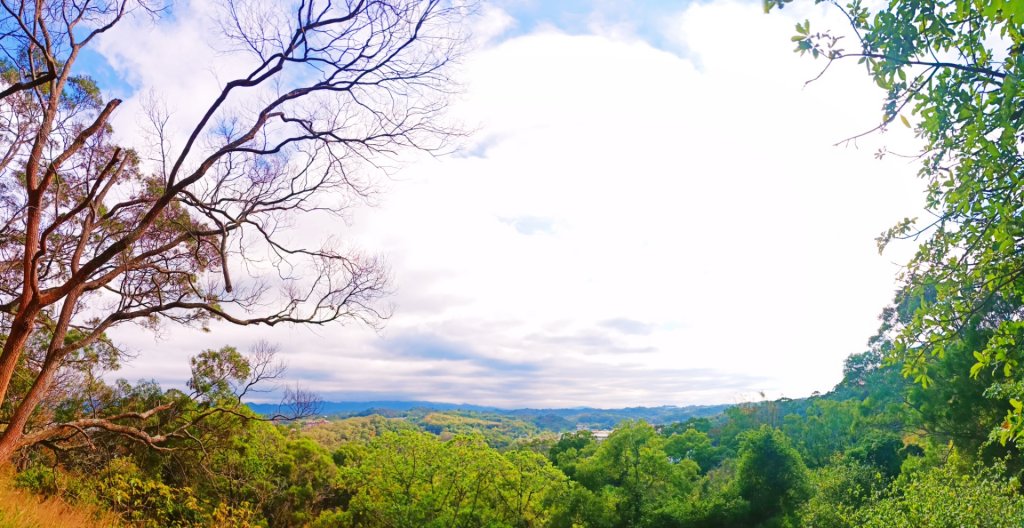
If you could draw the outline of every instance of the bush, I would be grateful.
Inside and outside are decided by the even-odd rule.
[[[815,528],[855,528],[853,518],[856,511],[867,504],[885,488],[885,479],[878,469],[858,462],[841,460],[821,468],[812,473],[812,483],[817,493],[799,510],[800,525]]]
[[[973,527],[998,528],[1019,528],[1024,525],[1024,501],[1019,494],[1017,480],[1004,478],[1000,466],[986,468],[977,464],[964,471],[957,468],[956,456],[944,465],[903,475],[897,480],[883,499],[857,512],[853,525],[868,528],[950,528]]]

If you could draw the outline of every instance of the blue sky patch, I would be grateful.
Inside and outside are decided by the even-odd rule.
[[[115,70],[104,56],[91,48],[87,47],[80,52],[75,65],[79,71],[83,72],[92,77],[102,91],[105,100],[116,98],[126,99],[135,93],[136,88],[129,83]]]
[[[665,23],[668,18],[684,10],[691,1],[649,0],[627,2],[608,0],[561,0],[556,2],[541,0],[496,0],[492,3],[506,12],[516,20],[516,25],[504,34],[502,38],[511,38],[531,33],[545,27],[554,27],[569,34],[589,34],[595,25],[599,27],[621,26],[628,28],[634,34],[658,48],[670,51],[678,51],[677,46],[666,38]]]

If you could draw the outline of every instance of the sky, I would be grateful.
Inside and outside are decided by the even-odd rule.
[[[825,64],[791,52],[795,23],[810,17],[813,26],[843,27],[839,14],[807,2],[765,16],[759,1],[652,2],[493,0],[464,22],[472,32],[471,47],[455,74],[462,87],[450,111],[472,131],[456,153],[439,158],[419,159],[382,183],[383,192],[373,205],[355,209],[347,221],[316,226],[316,231],[346,240],[387,260],[394,276],[393,315],[381,330],[353,324],[324,327],[238,328],[216,323],[208,333],[167,324],[156,333],[126,326],[112,336],[135,356],[115,376],[181,386],[188,375],[189,355],[230,344],[244,350],[261,340],[277,344],[289,370],[283,384],[298,384],[328,400],[414,399],[515,407],[678,405],[728,403],[829,391],[841,378],[844,357],[863,351],[878,325],[877,315],[893,296],[896,274],[915,248],[904,243],[879,256],[873,239],[897,220],[918,214],[923,198],[915,164],[897,156],[874,157],[880,147],[911,153],[916,143],[902,127],[840,147],[834,143],[879,124],[883,94],[854,63],[834,65],[822,79],[806,85]],[[218,85],[242,66],[203,43],[211,7],[198,0],[176,4],[172,19],[131,22],[105,36],[86,60],[108,95],[126,98],[113,124],[131,142],[143,101],[157,97],[184,122],[204,109]]]

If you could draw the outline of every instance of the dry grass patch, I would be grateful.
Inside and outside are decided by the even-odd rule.
[[[0,528],[76,528],[91,527],[110,528],[122,526],[112,514],[102,512],[96,509],[83,506],[73,506],[55,497],[43,498],[30,492],[14,488],[9,474],[0,474]]]

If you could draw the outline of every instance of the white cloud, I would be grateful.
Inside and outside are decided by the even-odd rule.
[[[808,15],[794,10],[765,17],[757,4],[695,3],[663,24],[673,49],[658,49],[626,29],[573,36],[549,29],[512,38],[476,51],[462,69],[467,90],[456,112],[481,128],[464,155],[421,162],[402,171],[379,208],[358,211],[353,220],[358,245],[388,254],[398,283],[397,312],[382,335],[354,328],[240,331],[217,326],[209,337],[168,328],[175,338],[154,348],[149,338],[126,332],[119,334],[141,353],[128,376],[159,372],[168,380],[183,378],[185,354],[208,342],[248,343],[262,337],[285,344],[292,370],[325,395],[396,394],[409,397],[508,405],[603,405],[730,402],[742,393],[760,390],[797,397],[838,382],[843,357],[859,351],[876,326],[875,316],[891,296],[900,255],[877,257],[872,239],[894,221],[915,211],[920,197],[913,166],[895,159],[875,161],[870,153],[882,141],[909,144],[903,135],[866,139],[861,149],[832,147],[832,143],[878,123],[881,96],[860,68],[841,64],[806,89],[801,86],[824,64],[793,55],[788,37],[794,21]],[[477,360],[394,355],[386,340],[411,334],[436,336],[467,349]],[[476,34],[487,43],[514,24],[505,12],[487,9]],[[606,323],[631,320],[650,332],[621,332]],[[140,75],[146,85],[177,73],[172,67]],[[185,87],[162,85],[171,100],[180,100]],[[177,373],[166,359],[169,348],[181,352]],[[515,223],[524,219],[546,227],[526,232]],[[502,373],[501,360],[531,366]]]
[[[473,26],[472,37],[472,44],[476,47],[482,47],[487,45],[508,31],[516,25],[515,19],[505,11],[496,6],[489,4],[485,4],[481,8],[477,16],[476,22]]]

